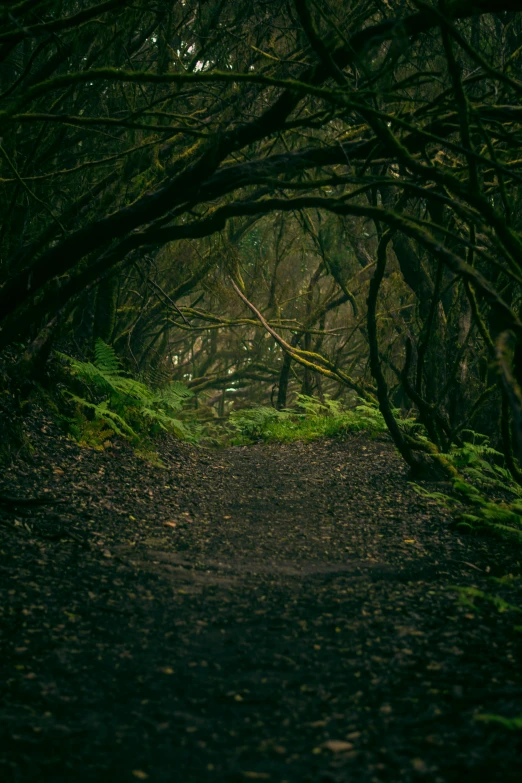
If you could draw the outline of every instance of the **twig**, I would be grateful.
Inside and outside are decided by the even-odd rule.
[[[174,308],[183,320],[186,325],[190,326],[189,320],[187,320],[178,306],[157,282],[152,279],[149,279],[148,282],[158,289],[161,293]]]

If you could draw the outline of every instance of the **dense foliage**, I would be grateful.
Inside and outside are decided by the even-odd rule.
[[[98,338],[95,347],[95,362],[81,362],[61,353],[61,357],[70,365],[72,377],[78,381],[80,394],[74,392],[65,384],[64,394],[76,405],[75,417],[64,417],[71,433],[81,442],[86,442],[90,445],[99,445],[115,434],[137,441],[147,435],[152,435],[161,430],[169,431],[187,440],[194,437],[193,432],[177,417],[184,404],[193,395],[182,382],[170,382],[159,388],[154,388],[148,384],[131,378],[123,371],[120,361],[112,348]]]
[[[356,405],[357,397],[378,408],[401,453],[413,470],[421,471],[435,459],[438,470],[452,476],[453,464],[438,455],[464,443],[466,427],[486,433],[518,482],[522,430],[520,154],[522,67],[519,45],[522,21],[517,0],[403,0],[393,4],[371,0],[319,3],[314,0],[119,2],[30,0],[0,6],[0,277],[0,349],[21,352],[17,368],[22,377],[43,375],[53,345],[88,362],[98,338],[111,347],[136,377],[181,381],[192,390],[200,419],[221,418],[250,403],[284,409],[300,394]],[[425,434],[399,426],[393,410],[413,410]]]

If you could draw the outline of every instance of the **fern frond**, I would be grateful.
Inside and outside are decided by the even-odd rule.
[[[173,411],[180,411],[186,401],[192,398],[195,394],[181,382],[171,382],[165,387],[156,391],[154,395],[155,401],[161,406],[169,409]]]
[[[496,724],[510,731],[522,731],[522,715],[514,718],[509,718],[496,714],[487,714],[479,713],[474,716],[474,720],[486,723],[487,724]]]
[[[103,374],[112,375],[121,375],[123,372],[121,362],[114,349],[99,338],[95,342],[95,364]]]
[[[95,348],[95,362],[82,362],[66,355],[60,354],[70,365],[72,374],[84,383],[88,390],[92,399],[86,399],[68,391],[69,397],[80,405],[93,411],[96,418],[105,420],[116,434],[139,439],[136,431],[129,423],[129,418],[138,430],[147,422],[147,428],[152,424],[169,431],[184,439],[195,437],[190,428],[173,416],[181,410],[184,403],[194,395],[185,385],[179,382],[174,382],[163,388],[154,390],[145,383],[126,374],[114,349],[98,338]]]
[[[134,431],[120,415],[108,408],[109,400],[104,400],[100,403],[92,403],[81,397],[70,392],[67,392],[68,396],[76,403],[93,411],[95,418],[103,420],[110,424],[115,433],[124,436],[125,432],[134,437],[138,437]]]

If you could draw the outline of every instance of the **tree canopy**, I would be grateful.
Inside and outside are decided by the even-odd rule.
[[[218,403],[222,415],[234,401],[261,401],[284,407],[293,391],[377,399],[398,448],[413,468],[423,449],[443,450],[469,426],[494,433],[500,416],[503,449],[513,475],[520,479],[517,457],[522,446],[521,195],[521,14],[518,0],[427,0],[324,2],[313,0],[196,0],[119,2],[24,0],[0,5],[0,265],[0,350],[23,346],[22,368],[41,368],[55,340],[72,340],[85,347],[101,336],[139,371],[162,368],[189,385],[209,409]],[[398,431],[391,406],[414,407],[429,436],[429,446]]]

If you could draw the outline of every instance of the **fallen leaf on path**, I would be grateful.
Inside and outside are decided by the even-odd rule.
[[[327,740],[320,746],[327,749],[334,753],[344,752],[349,751],[353,749],[353,743],[345,741],[339,740]]]
[[[415,758],[411,760],[411,762],[412,766],[415,771],[422,774],[425,774],[428,770],[426,763],[421,759],[419,758]]]

